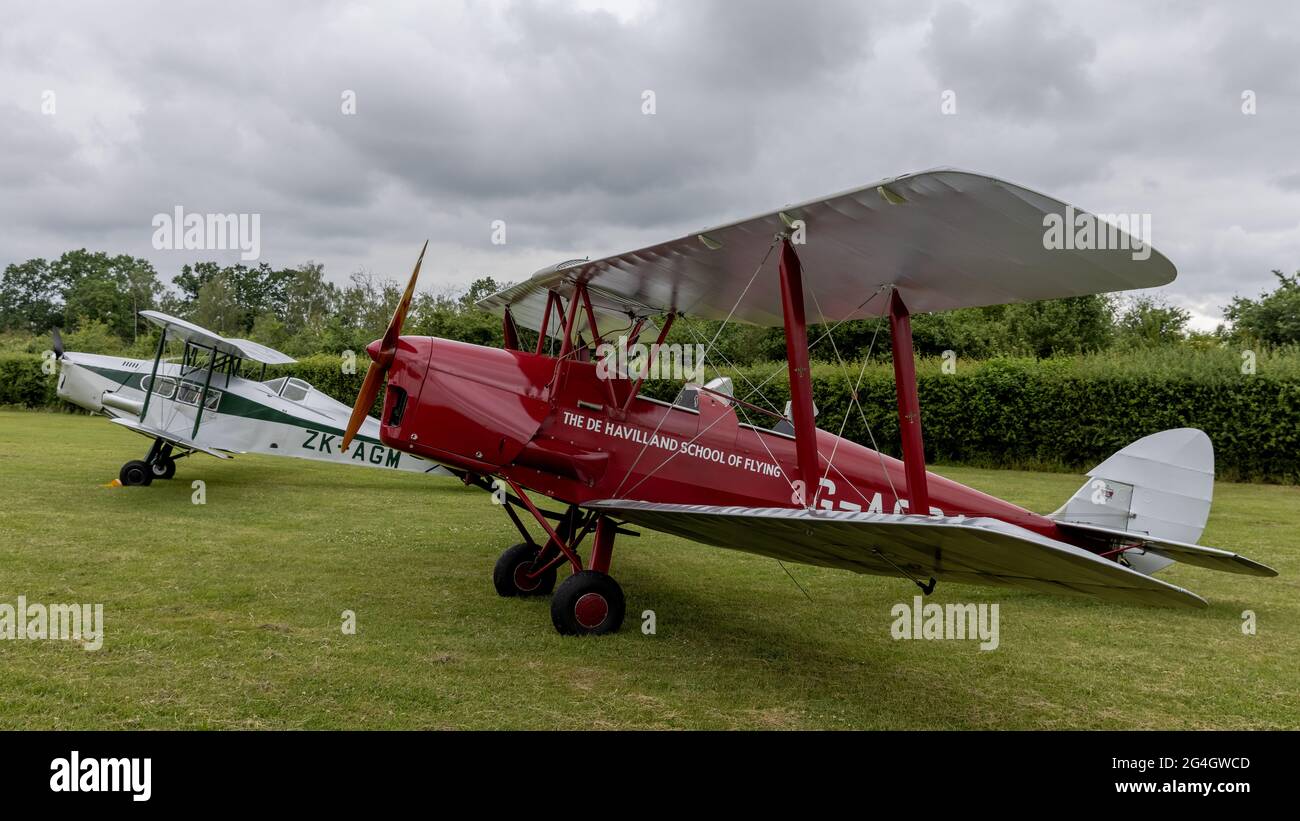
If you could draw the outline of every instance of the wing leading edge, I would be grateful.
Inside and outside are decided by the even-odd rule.
[[[840,511],[657,504],[623,500],[605,500],[589,505],[632,523],[708,544],[786,560],[877,575],[902,576],[899,568],[916,577],[971,583],[1025,587],[1046,592],[1090,595],[1119,602],[1169,606],[1202,607],[1207,603],[1195,594],[1079,548],[992,518],[933,517]]]

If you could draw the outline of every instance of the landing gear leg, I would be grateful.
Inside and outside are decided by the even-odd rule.
[[[507,499],[506,510],[526,541],[507,550],[498,561],[494,574],[494,585],[501,596],[534,595],[552,589],[558,567],[567,560],[575,572],[555,589],[551,608],[553,625],[563,635],[597,635],[615,632],[621,627],[625,614],[625,600],[621,588],[608,574],[614,539],[618,529],[614,522],[593,512],[584,519],[581,510],[574,506],[561,518],[558,527],[552,527],[545,514],[537,508],[519,485],[508,479],[503,479],[513,491],[513,499],[530,512],[549,538],[544,548],[535,544]],[[595,532],[589,568],[584,569],[576,549],[595,523]],[[525,590],[526,586],[539,582],[537,587]]]
[[[164,444],[159,448],[156,442],[157,454],[151,449],[152,458],[148,461],[154,479],[172,480],[176,471],[176,461],[171,455],[173,447],[169,444]]]
[[[154,479],[170,479],[175,475],[176,465],[171,455],[172,445],[156,438],[144,460],[132,460],[123,465],[119,473],[119,482],[125,486],[149,486]]]
[[[598,519],[589,568],[575,573],[559,585],[552,599],[551,613],[554,626],[562,635],[600,635],[615,632],[621,627],[625,614],[625,598],[620,586],[608,573],[616,526],[606,518]]]
[[[506,549],[498,559],[493,572],[493,582],[496,592],[503,597],[548,596],[555,587],[558,565],[564,557],[554,541],[548,541],[545,546],[538,546],[520,520],[509,499],[505,499],[504,506],[506,512],[519,531],[524,541]],[[567,542],[571,540],[577,513],[576,507],[562,518],[557,529],[558,536]]]

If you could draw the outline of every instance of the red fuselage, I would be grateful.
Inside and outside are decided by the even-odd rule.
[[[700,391],[697,411],[638,396],[626,403],[634,384],[631,380],[601,380],[594,363],[480,346],[429,337],[402,337],[389,377],[381,423],[381,440],[388,445],[473,474],[502,476],[568,505],[615,498],[662,503],[758,507],[795,507],[796,451],[794,437],[741,423],[731,402]],[[813,498],[818,508],[893,513],[909,513],[903,462],[819,429],[817,433],[821,482]],[[1048,518],[934,474],[927,473],[931,514],[994,517],[1062,541],[1073,541]]]

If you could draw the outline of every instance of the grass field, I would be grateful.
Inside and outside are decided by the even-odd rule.
[[[1256,579],[1175,565],[1161,576],[1206,596],[1212,607],[1197,612],[1128,607],[1020,591],[940,584],[932,601],[1000,602],[1001,647],[984,653],[971,641],[893,641],[889,608],[917,592],[906,582],[799,566],[789,568],[813,598],[811,604],[774,561],[653,534],[620,540],[612,569],[628,596],[629,621],[618,635],[592,639],[559,638],[550,625],[548,600],[500,600],[489,577],[498,552],[518,537],[488,495],[448,480],[263,457],[182,459],[176,480],[142,488],[105,488],[125,459],[143,456],[146,441],[95,418],[0,411],[0,602],[103,602],[107,632],[101,649],[90,653],[70,641],[0,641],[0,728],[1300,728],[1300,487],[1220,484],[1204,543],[1236,549],[1279,570],[1279,579]],[[941,467],[938,472],[1037,510],[1052,510],[1080,485],[1080,476]],[[191,479],[206,481],[206,505],[191,505]],[[1257,613],[1258,635],[1243,636],[1241,612]],[[657,634],[642,635],[640,613],[655,610]],[[356,635],[340,631],[343,610],[356,612]]]

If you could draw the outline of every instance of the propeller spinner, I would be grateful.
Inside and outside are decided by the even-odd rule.
[[[342,440],[342,450],[346,451],[373,406],[388,371],[394,360],[402,326],[408,312],[428,241],[426,240],[418,258],[406,289],[382,338],[377,352],[373,354]]]

